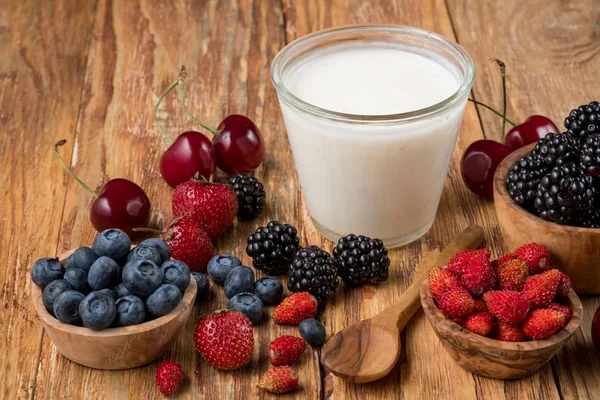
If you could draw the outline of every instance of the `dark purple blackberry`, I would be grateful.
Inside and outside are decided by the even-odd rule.
[[[248,236],[247,243],[246,252],[253,260],[253,266],[257,269],[264,270],[270,274],[277,275],[286,273],[298,248],[299,242],[296,228],[287,224],[282,224],[276,221],[271,221],[264,227],[258,228],[253,235]]]
[[[595,208],[587,211],[580,212],[573,218],[572,223],[575,226],[590,228],[600,228],[600,210]]]
[[[545,165],[551,167],[560,166],[566,163],[576,161],[580,150],[580,142],[571,134],[566,132],[561,134],[549,133],[538,141],[531,154],[532,155],[537,157]]]
[[[315,245],[305,248],[301,248],[297,251],[290,267],[290,274],[287,286],[291,292],[308,292],[315,296],[320,303],[334,296],[339,286],[337,263],[335,259],[327,252]]]
[[[594,178],[600,176],[600,134],[594,134],[588,136],[582,140],[580,159],[581,169],[586,172]]]
[[[506,184],[510,197],[525,209],[531,210],[533,205],[541,178],[549,172],[550,168],[542,163],[538,157],[530,155],[522,158],[513,164],[507,178]]]
[[[378,239],[371,239],[367,237],[351,234],[344,237],[340,238],[336,246],[333,250],[333,254],[338,264],[338,274],[347,285],[357,286],[365,284],[374,284],[382,282],[388,279],[390,260],[388,257],[388,250],[383,246],[383,242]]]
[[[257,178],[249,176],[245,174],[238,174],[231,177],[229,181],[238,199],[238,217],[245,220],[251,220],[256,218],[263,212],[265,204],[265,196],[266,196],[263,185]]]
[[[583,105],[571,111],[566,119],[565,118],[564,124],[568,131],[572,133],[577,137],[582,138],[590,134],[595,134],[600,133],[600,103],[597,101],[592,101],[587,105]]]

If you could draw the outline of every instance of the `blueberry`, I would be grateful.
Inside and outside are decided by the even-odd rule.
[[[91,267],[88,274],[88,283],[93,290],[98,290],[112,287],[117,283],[119,275],[119,268],[117,263],[112,259],[106,256],[102,256],[96,260]]]
[[[171,251],[167,243],[160,239],[156,238],[149,238],[140,243],[140,246],[150,246],[155,248],[159,253],[161,257],[161,264],[165,262],[170,259],[171,255]]]
[[[169,260],[162,265],[161,268],[164,276],[163,283],[168,283],[173,284],[179,288],[182,293],[186,290],[189,284],[190,280],[190,271],[188,266],[184,262],[176,260]]]
[[[65,280],[61,279],[57,279],[49,283],[44,289],[42,293],[42,297],[43,303],[49,312],[53,314],[53,305],[56,299],[61,294],[69,290],[73,289],[71,285]]]
[[[282,297],[283,291],[283,287],[280,281],[275,278],[276,277],[268,276],[257,280],[254,286],[254,292],[261,300],[265,305],[275,305],[280,303]]]
[[[129,262],[139,260],[148,260],[153,262],[158,265],[162,265],[162,259],[160,253],[154,247],[148,246],[139,245],[130,251],[126,261]]]
[[[224,291],[227,298],[230,299],[234,296],[239,293],[246,292],[251,292],[254,284],[254,272],[249,268],[245,266],[238,266],[231,270],[231,271],[227,276],[224,287]]]
[[[145,317],[145,310],[143,301],[139,297],[132,295],[128,295],[118,299],[116,302],[117,315],[115,321],[115,326],[126,326],[138,324],[144,321]]]
[[[227,309],[236,310],[245,314],[251,321],[254,324],[259,322],[263,316],[264,308],[263,304],[259,297],[252,293],[245,292],[237,294],[230,299],[227,305]]]
[[[208,264],[207,270],[208,274],[215,284],[223,286],[228,275],[230,271],[234,268],[242,265],[241,261],[233,255],[226,254],[222,254],[213,257]]]
[[[80,268],[88,272],[92,264],[97,260],[98,256],[90,247],[82,246],[84,247],[80,247],[73,252],[71,256],[69,256],[65,262],[65,269],[68,270],[72,268]]]
[[[307,342],[313,346],[321,346],[325,342],[326,334],[325,328],[323,324],[317,320],[313,318],[309,318],[302,321],[299,325],[299,332],[302,338]]]
[[[149,314],[153,317],[159,317],[167,314],[174,310],[181,301],[182,297],[181,291],[174,284],[161,284],[146,300],[146,308]]]
[[[73,288],[80,293],[87,294],[91,289],[88,283],[87,279],[88,273],[84,270],[80,268],[69,268],[65,273],[63,279],[70,283]]]
[[[117,297],[117,299],[123,297],[130,295],[130,293],[127,288],[123,283],[120,283],[117,285],[112,289],[115,293]]]
[[[99,234],[95,239],[92,245],[92,248],[98,256],[106,256],[116,260],[123,258],[129,253],[131,245],[131,241],[125,232],[119,229],[107,229]]]
[[[156,264],[151,261],[145,260],[137,260],[126,264],[123,270],[122,276],[122,280],[128,291],[132,294],[142,298],[146,298],[159,287],[163,280],[163,274],[160,268]]]
[[[197,288],[197,292],[196,299],[200,299],[205,298],[208,296],[209,292],[209,284],[208,280],[205,275],[199,272],[193,271],[195,272],[191,272],[191,276],[196,280]]]
[[[110,297],[114,300],[116,301],[117,299],[117,295],[115,291],[111,289],[107,288],[106,288],[96,291],[101,294],[104,294]]]
[[[54,302],[53,307],[54,314],[59,321],[73,325],[80,325],[82,322],[78,309],[81,302],[85,296],[81,293],[75,290],[67,290],[59,295]]]
[[[79,306],[79,313],[85,327],[96,330],[101,330],[109,327],[113,322],[116,316],[116,307],[115,302],[112,298],[105,294],[95,291],[87,295],[81,302]]]
[[[34,263],[32,268],[31,275],[33,282],[42,289],[50,283],[58,279],[62,279],[64,271],[63,267],[58,258],[41,258]]]

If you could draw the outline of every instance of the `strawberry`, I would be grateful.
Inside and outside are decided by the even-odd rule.
[[[488,249],[484,248],[483,249],[469,250],[464,250],[455,254],[450,260],[447,265],[447,269],[451,272],[455,274],[461,275],[465,270],[468,266],[468,264],[472,257],[478,255],[485,257],[489,259],[490,253]]]
[[[558,303],[553,302],[547,307],[561,312],[565,317],[565,323],[569,321],[572,315],[572,313],[569,307]]]
[[[564,273],[562,271],[561,273],[561,277],[559,281],[559,283],[557,287],[556,295],[565,297],[569,295],[570,290],[572,286],[572,282],[570,277]]]
[[[501,266],[508,261],[514,259],[515,257],[512,253],[508,253],[503,255],[497,259],[492,261],[491,262],[493,268],[496,269]]]
[[[458,287],[447,290],[440,298],[438,305],[441,312],[447,317],[454,320],[462,318],[472,313],[474,308],[474,301],[469,292],[463,288]]]
[[[184,375],[182,368],[180,364],[172,361],[163,361],[158,367],[156,371],[155,378],[156,384],[161,393],[168,396],[176,392],[183,381]]]
[[[525,336],[533,340],[540,340],[549,338],[555,334],[566,324],[567,320],[563,312],[555,309],[545,308],[537,309],[531,311],[523,323],[522,328]]]
[[[521,328],[517,325],[506,324],[501,322],[499,322],[496,330],[493,336],[494,339],[503,341],[516,342],[522,342],[527,340]]]
[[[489,252],[488,255],[481,253],[472,256],[468,262],[460,275],[461,283],[469,292],[475,296],[479,296],[494,287],[496,278],[494,269],[493,269],[489,260]]]
[[[215,238],[227,230],[232,223],[237,213],[238,207],[238,202],[237,197],[230,186],[218,183],[211,183],[192,179],[177,186],[172,197],[172,209],[174,216],[184,216],[196,221],[203,227],[208,235],[211,239]]]
[[[474,299],[474,312],[477,312],[488,311],[486,303],[482,299],[476,298],[478,299]]]
[[[298,384],[298,376],[292,367],[288,366],[278,366],[270,369],[261,377],[258,386],[262,389],[272,393],[280,394],[289,392],[297,388]]]
[[[506,262],[497,268],[497,288],[500,290],[507,290],[520,291],[522,290],[529,275],[529,268],[527,264],[524,260],[517,259],[513,259]]]
[[[556,294],[557,288],[561,278],[561,272],[553,268],[553,270],[549,270],[540,274],[529,277],[526,282],[522,291],[523,294],[530,300],[532,308],[544,308],[549,305]]]
[[[246,315],[240,312],[231,310],[217,310],[211,314],[202,318],[196,327],[194,334],[195,346],[205,360],[218,369],[229,370],[240,368],[249,362],[252,356],[254,345],[254,341],[251,321]]]
[[[514,255],[518,258],[526,261],[529,267],[529,274],[534,275],[545,271],[549,269],[551,265],[551,256],[549,250],[544,245],[532,242],[524,245],[514,251]]]
[[[494,318],[492,314],[488,312],[478,312],[468,316],[465,320],[464,327],[469,330],[480,335],[485,336],[489,336],[493,332],[494,328]]]
[[[526,316],[529,309],[529,299],[521,293],[514,291],[505,290],[503,291],[489,291],[484,294],[483,298],[489,310],[498,320],[507,324],[514,324],[523,320]]]
[[[429,272],[429,288],[434,299],[438,300],[445,291],[451,288],[462,287],[459,279],[456,275],[449,271],[445,268],[439,267],[434,267]]]
[[[169,229],[170,233],[167,234],[166,241],[171,251],[172,258],[182,261],[187,264],[192,271],[206,271],[208,262],[215,254],[213,245],[208,235],[197,222],[188,218],[183,218],[175,222]]]
[[[285,335],[274,340],[269,346],[269,361],[275,366],[290,365],[297,361],[299,357],[303,354],[307,346],[305,341],[301,338]]]
[[[316,298],[307,292],[298,292],[284,299],[273,312],[272,319],[276,324],[298,325],[305,319],[311,318],[315,316],[317,311],[317,302]]]

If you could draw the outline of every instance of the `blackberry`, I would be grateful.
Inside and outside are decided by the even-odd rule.
[[[596,209],[592,209],[585,211],[579,212],[573,219],[573,225],[582,227],[591,228],[600,228],[600,210]]]
[[[263,212],[265,204],[265,196],[266,196],[263,185],[256,177],[252,177],[244,174],[237,174],[230,178],[229,182],[233,189],[237,197],[239,205],[237,214],[239,218],[246,220],[251,220],[256,218]]]
[[[597,101],[592,101],[587,105],[583,105],[571,111],[564,122],[565,128],[576,136],[582,138],[590,134],[600,133],[600,103]]]
[[[582,141],[581,150],[580,160],[581,168],[593,177],[598,177],[600,174],[600,134],[594,134],[588,136]]]
[[[531,155],[535,156],[545,165],[551,167],[560,166],[569,162],[576,161],[579,151],[579,141],[570,133],[566,132],[561,134],[549,133],[544,137],[540,139],[532,151]]]
[[[512,166],[507,178],[506,184],[510,197],[525,209],[531,209],[533,205],[541,178],[549,172],[550,167],[543,164],[539,157],[533,156],[526,156],[515,162]]]
[[[286,273],[298,248],[299,240],[296,227],[286,224],[282,224],[277,221],[270,221],[266,227],[261,227],[256,230],[254,234],[250,235],[247,240],[246,252],[253,260],[253,266],[257,269],[264,270],[270,274],[278,275]]]
[[[340,238],[336,246],[333,250],[333,254],[338,263],[338,274],[347,285],[357,286],[365,284],[373,284],[383,282],[388,279],[390,260],[388,257],[388,250],[383,246],[383,242],[378,239],[371,239],[362,235],[358,236],[351,234],[344,237]]]
[[[335,259],[327,252],[317,246],[312,245],[306,248],[301,248],[297,251],[290,267],[290,274],[287,286],[291,292],[309,292],[321,303],[334,296],[339,286],[337,263]]]

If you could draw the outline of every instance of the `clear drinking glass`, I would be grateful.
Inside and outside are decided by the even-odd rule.
[[[353,233],[382,239],[387,247],[395,247],[410,243],[425,234],[433,224],[456,139],[461,123],[467,99],[475,78],[475,67],[472,59],[462,47],[436,34],[415,28],[396,26],[352,26],[314,33],[294,41],[281,50],[271,64],[271,79],[276,89],[304,196],[314,225],[324,236],[333,241],[346,234]],[[398,114],[370,115],[347,114],[322,108],[301,99],[290,88],[290,80],[309,60],[340,50],[344,46],[385,46],[424,56],[448,69],[456,79],[458,88],[451,96],[436,104],[413,111]]]

